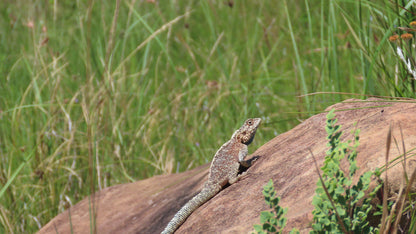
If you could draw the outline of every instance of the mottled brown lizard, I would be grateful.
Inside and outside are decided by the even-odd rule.
[[[247,167],[251,167],[251,161],[244,161],[244,160],[248,153],[247,145],[249,145],[253,140],[257,129],[261,121],[261,118],[253,118],[245,121],[245,123],[234,133],[229,141],[222,145],[222,146],[216,153],[211,164],[208,180],[204,185],[202,191],[185,204],[175,215],[161,234],[169,234],[174,232],[187,218],[191,213],[219,192],[227,184],[234,184],[239,178],[238,174],[240,165]]]

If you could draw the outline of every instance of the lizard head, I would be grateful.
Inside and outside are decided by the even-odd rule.
[[[233,138],[234,136],[236,140],[244,144],[249,145],[253,140],[257,129],[260,123],[261,123],[261,119],[259,118],[249,118],[251,119],[247,119],[243,125],[234,133]]]

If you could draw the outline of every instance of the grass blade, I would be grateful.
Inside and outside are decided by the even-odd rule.
[[[297,67],[299,70],[301,81],[302,86],[303,94],[307,94],[308,92],[308,88],[306,83],[306,79],[304,74],[302,62],[299,53],[297,44],[291,22],[291,20],[289,12],[287,5],[287,1],[285,0],[284,3],[288,24],[290,34],[295,55]],[[309,96],[304,96],[305,98],[306,105],[308,112],[310,109]]]
[[[16,178],[20,172],[24,167],[30,160],[34,154],[35,150],[36,152],[36,146],[25,159],[25,161],[20,164],[18,168],[17,168],[9,179],[6,183],[1,189],[0,192],[0,199],[4,194],[5,192],[10,186]]]

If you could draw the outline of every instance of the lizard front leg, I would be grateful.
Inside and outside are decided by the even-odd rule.
[[[251,158],[253,159],[241,161],[239,162],[241,166],[246,167],[244,168],[248,168],[252,166],[253,162],[257,160],[257,158]]]
[[[244,160],[245,158],[248,154],[248,149],[247,145],[243,144],[239,152],[238,157],[238,158],[240,165],[246,168],[249,168],[254,160]]]

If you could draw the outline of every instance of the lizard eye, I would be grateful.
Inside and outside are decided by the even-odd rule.
[[[252,125],[252,121],[250,119],[248,122],[249,125]]]

